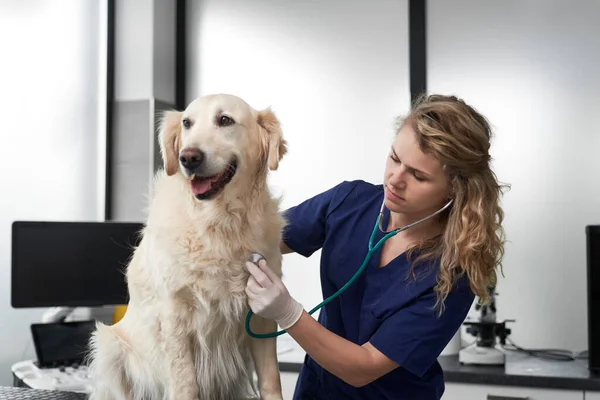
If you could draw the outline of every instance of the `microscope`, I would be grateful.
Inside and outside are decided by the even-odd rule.
[[[513,320],[505,320],[501,322],[496,321],[495,287],[487,289],[490,299],[490,303],[486,305],[476,304],[475,310],[479,312],[479,317],[478,321],[467,321],[462,324],[467,326],[466,332],[476,337],[475,343],[472,344],[459,351],[459,363],[464,364],[487,365],[505,365],[505,354],[502,348],[505,345],[507,336],[511,333],[510,329],[506,328],[506,323],[515,321]]]

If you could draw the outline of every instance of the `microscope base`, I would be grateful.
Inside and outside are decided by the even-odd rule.
[[[505,353],[497,347],[481,347],[476,344],[473,344],[459,351],[459,362],[463,364],[490,365],[505,365]]]

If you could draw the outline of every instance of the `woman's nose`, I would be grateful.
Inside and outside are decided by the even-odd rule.
[[[392,174],[390,177],[389,182],[394,186],[400,188],[404,188],[406,185],[406,171],[400,166],[392,172]]]

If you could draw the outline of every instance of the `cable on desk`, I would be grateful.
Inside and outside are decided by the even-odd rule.
[[[506,339],[510,344],[510,346],[506,345],[502,347],[509,350],[519,351],[525,353],[534,357],[551,360],[558,361],[573,361],[579,359],[587,358],[587,351],[583,351],[578,353],[563,349],[527,349],[519,346],[514,343],[511,339],[507,337]]]

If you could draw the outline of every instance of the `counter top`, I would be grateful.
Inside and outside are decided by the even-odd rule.
[[[483,366],[463,365],[459,363],[458,356],[442,356],[438,359],[444,372],[446,382],[468,383],[498,385],[535,387],[557,389],[593,391],[600,391],[600,375],[591,374],[587,366],[589,361],[581,359],[570,361],[560,361],[548,360],[530,356],[524,353],[512,351],[507,351],[507,361],[505,366]]]
[[[505,366],[483,366],[463,365],[459,363],[458,356],[440,356],[438,360],[444,372],[446,382],[512,386],[537,387],[543,388],[590,391],[600,391],[600,375],[592,375],[587,368],[588,360],[560,361],[548,360],[530,356],[524,353],[510,350],[506,352],[507,358]],[[281,372],[299,372],[302,364],[305,353],[295,342],[282,339],[279,345],[279,363]]]

